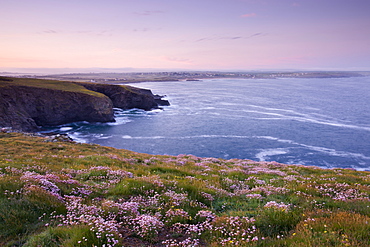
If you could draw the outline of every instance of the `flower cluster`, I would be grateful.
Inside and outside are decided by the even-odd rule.
[[[95,205],[88,205],[84,204],[83,198],[74,196],[66,196],[66,201],[67,215],[58,215],[54,217],[60,221],[59,226],[66,225],[85,225],[90,226],[90,230],[95,233],[95,234],[98,239],[105,238],[108,242],[112,243],[111,246],[115,246],[119,241],[118,239],[122,237],[119,231],[120,227],[120,223],[118,222],[110,215],[107,217],[105,216],[105,212],[99,207]]]
[[[102,209],[108,212],[115,212],[116,216],[115,217],[117,220],[125,222],[126,219],[131,219],[136,217],[141,214],[139,212],[140,207],[139,203],[135,202],[127,202],[125,201],[115,202],[111,200],[106,200],[101,202],[101,205]]]
[[[206,221],[210,222],[214,220],[216,218],[216,214],[211,211],[207,210],[201,210],[196,214],[196,218],[197,218],[201,221],[203,221],[203,219]]]
[[[172,209],[172,208],[165,212],[166,223],[171,223],[183,221],[189,219],[189,213],[182,209]]]
[[[174,206],[178,206],[187,201],[188,201],[188,195],[185,193],[176,193],[175,191],[169,190],[163,194],[168,197],[169,197],[169,201],[168,203]]]
[[[200,245],[200,240],[198,239],[194,239],[190,237],[189,237],[184,240],[180,241],[181,240],[172,239],[168,239],[164,241],[162,241],[162,244],[167,247],[195,247]]]
[[[213,225],[208,221],[203,221],[205,222],[200,222],[196,224],[189,224],[177,223],[173,224],[171,228],[172,232],[176,233],[177,234],[184,234],[190,236],[194,238],[198,238],[204,233],[211,230],[213,227]]]
[[[245,181],[252,182],[254,184],[258,185],[262,185],[266,184],[266,181],[264,180],[258,179],[258,178],[254,176],[252,176],[248,177]]]
[[[357,189],[353,188],[349,185],[346,183],[339,183],[329,184],[327,183],[319,186],[315,186],[315,187],[322,195],[330,197],[335,200],[345,201],[358,200],[366,200],[370,201],[370,199],[367,193],[361,192]]]
[[[133,229],[136,234],[143,238],[148,240],[152,239],[156,236],[158,235],[159,230],[161,230],[164,226],[163,222],[158,219],[157,217],[149,215],[141,215],[134,219],[133,220]]]
[[[272,209],[281,211],[286,212],[288,212],[290,210],[291,204],[286,204],[282,202],[280,203],[275,202],[277,201],[271,201],[267,202],[264,206],[264,208]]]
[[[210,201],[214,201],[214,197],[210,194],[205,192],[200,192],[200,193],[206,200]]]
[[[56,198],[61,201],[63,200],[63,199],[60,193],[61,192],[59,188],[53,181],[61,182],[61,181],[58,176],[51,174],[41,175],[34,172],[31,172],[27,171],[21,176],[20,180],[26,183],[24,190],[26,194],[29,194],[33,192],[37,193],[37,191],[43,191],[48,194]]]
[[[327,170],[302,166],[292,166],[280,164],[276,162],[258,162],[234,159],[227,160],[211,158],[201,158],[190,155],[168,156],[154,156],[116,150],[109,155],[107,150],[94,146],[84,146],[83,150],[78,150],[78,146],[68,155],[58,143],[47,143],[57,148],[47,155],[37,153],[8,156],[7,152],[0,157],[0,193],[5,210],[0,213],[5,220],[0,223],[0,227],[12,229],[21,229],[26,233],[26,227],[31,226],[36,237],[27,234],[23,239],[31,239],[41,246],[45,238],[63,245],[90,246],[249,246],[288,244],[311,235],[308,245],[316,246],[318,240],[336,245],[370,246],[368,216],[370,188],[369,184],[370,176],[365,172],[341,169]],[[12,215],[15,203],[29,205],[20,213]],[[349,217],[353,217],[351,225],[346,225]],[[253,214],[255,218],[239,217]],[[268,238],[268,243],[263,242],[264,237]],[[31,223],[31,217],[37,218]],[[51,226],[55,232],[49,231]],[[10,238],[19,237],[14,234]],[[45,150],[50,151],[50,145]]]
[[[247,193],[249,194],[243,194],[246,198],[251,199],[255,199],[260,200],[264,198],[262,195],[258,194],[253,194]]]
[[[265,194],[267,196],[274,194],[285,194],[289,192],[290,190],[286,188],[282,187],[277,187],[270,185],[264,185],[266,186],[262,186],[256,187],[250,190],[250,192],[257,192],[263,194]]]
[[[250,242],[254,242],[259,240],[257,233],[257,229],[254,224],[255,220],[254,218],[242,217],[224,217],[216,220],[212,232],[215,236],[219,236],[216,241],[222,246],[243,246]]]

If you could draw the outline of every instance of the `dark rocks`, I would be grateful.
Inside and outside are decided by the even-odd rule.
[[[69,134],[63,134],[49,133],[51,134],[47,134],[43,135],[45,136],[45,142],[73,142],[73,139],[69,136],[67,135]]]
[[[169,101],[161,99],[164,97],[157,95],[153,95],[151,90],[138,88],[125,85],[95,84],[97,83],[77,83],[90,90],[101,93],[109,97],[112,101],[114,107],[124,109],[129,109],[136,108],[146,110],[156,109],[164,105],[169,105]]]
[[[160,106],[169,106],[170,104],[168,100],[164,100],[162,99],[166,96],[154,95],[154,99],[156,103]]]

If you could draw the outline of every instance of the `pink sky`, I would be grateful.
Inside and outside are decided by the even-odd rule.
[[[151,68],[165,70],[169,69],[212,70],[295,69],[350,70],[370,70],[370,0],[364,0],[62,0],[0,0],[1,11],[0,20],[0,72],[16,68]]]

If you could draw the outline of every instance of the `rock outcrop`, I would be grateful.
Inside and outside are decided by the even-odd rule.
[[[0,126],[9,127],[20,130],[31,131],[37,130],[38,126],[53,126],[77,121],[104,122],[114,121],[113,109],[113,105],[110,99],[104,95],[95,96],[79,92],[73,92],[42,88],[13,85],[1,87],[0,92]]]
[[[131,86],[123,85],[97,84],[95,83],[78,83],[81,85],[90,90],[101,93],[109,97],[112,101],[114,107],[124,109],[129,109],[136,108],[145,110],[149,110],[159,108],[158,106],[169,105],[168,101],[162,99],[162,96],[152,94],[151,90],[132,87]]]
[[[168,104],[168,101],[162,100],[160,96],[153,95],[150,90],[140,89],[132,87],[115,85],[80,83],[67,82],[47,81],[31,79],[8,78],[0,77],[0,127],[12,127],[13,129],[25,131],[37,131],[40,126],[54,126],[67,123],[80,121],[97,122],[114,122],[114,107],[125,109],[136,108],[147,110],[158,108],[159,103]]]

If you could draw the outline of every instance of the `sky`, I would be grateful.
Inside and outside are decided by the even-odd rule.
[[[0,71],[9,71],[15,68],[68,68],[72,69],[93,68],[127,68],[169,70],[225,70],[229,71],[246,70],[370,70],[370,0],[31,0],[0,0]]]

